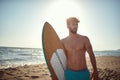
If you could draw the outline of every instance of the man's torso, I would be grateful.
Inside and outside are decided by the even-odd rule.
[[[86,63],[85,54],[86,50],[85,45],[85,40],[84,36],[78,35],[76,35],[76,36],[72,38],[73,37],[68,37],[62,40],[65,50],[67,58],[67,68],[74,70],[78,71],[76,70],[82,70],[87,68]]]

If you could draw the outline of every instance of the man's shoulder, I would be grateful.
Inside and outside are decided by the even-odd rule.
[[[84,35],[80,35],[80,39],[84,41],[86,43],[88,43],[89,42],[89,38],[88,37]]]
[[[68,37],[64,37],[66,38],[62,38],[61,41],[64,42],[66,41]]]
[[[83,35],[79,35],[79,37],[85,40],[89,40],[89,38],[87,36]]]

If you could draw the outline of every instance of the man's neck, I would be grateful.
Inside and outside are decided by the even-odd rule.
[[[73,38],[77,36],[77,33],[69,33],[69,37]]]

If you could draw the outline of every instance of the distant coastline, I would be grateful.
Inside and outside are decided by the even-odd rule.
[[[42,48],[29,47],[15,47],[11,46],[13,47],[9,46],[0,46],[0,48],[12,48],[16,49],[14,48],[25,49],[38,49],[42,50]],[[93,50],[96,51],[104,51],[102,52],[111,51],[116,51],[120,52],[120,51],[119,47],[118,49],[116,49],[108,50],[110,49],[106,50]]]
[[[14,47],[4,46],[0,46],[0,48],[10,48],[19,49],[17,48],[22,49],[38,49],[42,50],[42,48],[36,48],[32,47],[34,48],[30,47]]]

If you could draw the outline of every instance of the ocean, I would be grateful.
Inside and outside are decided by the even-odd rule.
[[[14,67],[19,66],[27,65],[36,64],[40,64],[45,63],[43,51],[42,53],[42,49],[36,48],[26,48],[12,47],[0,47],[0,68]]]
[[[0,47],[0,68],[4,68],[13,67],[27,65],[36,64],[40,64],[45,63],[44,55],[42,51],[42,49],[38,48],[26,48],[12,47]],[[95,56],[120,56],[120,50],[107,50],[105,51],[94,51]]]

